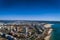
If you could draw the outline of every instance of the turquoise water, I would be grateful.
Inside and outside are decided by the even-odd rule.
[[[49,40],[60,40],[60,24],[56,24],[52,25],[53,30],[51,35],[51,39]]]

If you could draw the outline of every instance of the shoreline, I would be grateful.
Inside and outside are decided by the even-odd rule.
[[[49,29],[47,36],[43,39],[48,40],[50,40],[51,34],[51,33],[53,29]]]
[[[46,27],[48,30],[49,28],[47,35],[44,39],[46,40],[50,40],[52,30],[54,30],[50,27],[54,24],[47,24],[43,26]]]

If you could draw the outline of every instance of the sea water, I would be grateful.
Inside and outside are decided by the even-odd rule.
[[[60,24],[58,23],[54,23],[56,24],[52,25],[53,31],[52,31],[50,40],[60,40]]]

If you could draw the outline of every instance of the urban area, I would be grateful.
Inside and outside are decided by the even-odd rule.
[[[6,23],[0,22],[0,40],[49,40],[50,38],[51,33],[52,31],[51,24],[45,23],[33,22],[20,22],[16,23],[18,22],[14,22],[8,23],[10,22]]]

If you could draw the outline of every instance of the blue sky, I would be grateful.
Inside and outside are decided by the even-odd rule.
[[[0,0],[0,20],[41,20],[54,21],[60,21],[60,0]]]

